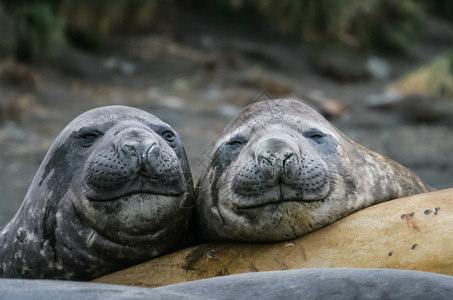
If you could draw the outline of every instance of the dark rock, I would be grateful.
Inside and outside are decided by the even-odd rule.
[[[68,75],[73,76],[78,78],[82,78],[90,80],[99,80],[106,77],[109,73],[102,65],[102,63],[94,56],[83,52],[78,50],[67,48],[60,56],[55,62],[58,69]]]
[[[277,58],[271,53],[268,52],[258,47],[250,47],[246,48],[240,49],[240,54],[246,59],[253,62],[261,64],[273,69],[277,69],[281,67],[281,63],[278,58]]]
[[[436,97],[416,94],[403,95],[394,90],[391,90],[387,92],[379,95],[373,95],[369,96],[366,102],[369,107],[378,110],[392,112],[398,115],[407,122],[412,123],[441,124],[445,124],[449,125],[453,124],[453,102],[446,99],[440,99]]]
[[[0,99],[0,124],[2,124],[9,121],[20,123],[22,122],[22,109],[17,105],[16,105],[15,101],[5,101],[2,99]]]
[[[445,21],[425,15],[425,16],[421,17],[420,19],[423,30],[423,33],[426,39],[431,42],[447,44],[450,45],[453,41],[453,23]]]
[[[14,54],[15,47],[16,42],[15,38],[16,32],[16,27],[13,20],[5,11],[5,10],[0,3],[0,59],[11,58]]]
[[[283,82],[265,75],[263,74],[249,74],[240,79],[240,84],[243,86],[253,88],[261,91],[265,91],[273,96],[277,98],[287,95],[292,91],[291,87]]]
[[[365,58],[355,54],[344,52],[327,51],[318,53],[312,56],[311,63],[315,71],[328,78],[340,82],[352,82],[369,79],[371,75],[367,69]]]
[[[13,87],[28,88],[36,88],[38,84],[39,80],[38,81],[38,76],[32,69],[25,65],[11,61],[5,61],[0,64],[0,84],[4,84],[9,85]]]
[[[423,96],[419,95],[409,95],[402,100],[398,110],[398,112],[403,118],[409,122],[418,123],[449,123],[453,124],[453,103],[447,100],[435,99],[432,97]]]

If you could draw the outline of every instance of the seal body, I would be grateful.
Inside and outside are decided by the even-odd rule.
[[[273,100],[254,103],[243,109],[235,119],[231,121],[214,147],[207,167],[198,183],[196,192],[199,223],[199,230],[206,240],[257,241],[262,242],[288,240],[300,237],[370,205],[414,194],[430,191],[430,187],[422,182],[417,176],[408,169],[385,157],[371,151],[353,142],[315,111],[299,101],[287,100]]]
[[[387,269],[341,269],[329,268],[327,269],[307,269],[265,272],[256,272],[244,274],[218,277],[182,283],[151,289],[152,292],[167,293],[172,293],[176,295],[189,295],[193,297],[208,297],[212,299],[336,299],[402,299],[406,298],[413,299],[451,299],[453,295],[453,277],[439,274],[415,271]]]
[[[0,288],[3,292],[0,296],[0,300],[7,300],[11,299],[20,300],[43,300],[56,299],[75,300],[86,299],[95,300],[125,300],[178,299],[172,293],[154,291],[150,289],[102,284],[96,284],[88,282],[67,281],[28,279],[0,279]],[[188,297],[181,296],[182,299],[196,299]]]
[[[87,280],[152,258],[186,246],[188,228],[193,206],[193,186],[189,167],[180,138],[171,127],[149,113],[133,108],[121,106],[110,106],[91,110],[74,119],[58,136],[45,157],[30,187],[21,207],[13,219],[0,230],[0,277],[45,278]]]
[[[453,295],[453,277],[444,275],[425,272],[389,269],[367,269],[330,268],[326,269],[307,269],[249,273],[237,275],[225,276],[176,284],[150,289],[82,282],[15,279],[0,279],[1,299],[34,299],[38,300],[57,299],[79,300],[84,299],[221,299],[346,299],[451,299]]]

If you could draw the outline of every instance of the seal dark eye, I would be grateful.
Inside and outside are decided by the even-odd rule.
[[[306,135],[304,136],[318,143],[322,143],[326,135],[323,133],[315,129],[307,131],[304,135]]]
[[[167,141],[172,142],[174,141],[175,137],[174,133],[168,130],[166,131],[165,131],[161,134],[163,138],[165,138]]]
[[[237,147],[241,146],[247,143],[247,140],[242,136],[236,136],[231,139],[226,143],[228,146]]]
[[[82,137],[84,140],[91,141],[95,140],[97,137],[97,135],[95,134],[89,133],[91,134],[87,134]]]
[[[319,139],[323,137],[323,135],[319,134],[314,134],[310,136],[310,138],[315,139]]]
[[[83,147],[88,147],[92,145],[101,135],[102,137],[102,133],[96,130],[91,130],[93,131],[85,131],[80,134],[79,137],[80,142]]]
[[[231,146],[236,146],[241,145],[244,143],[241,141],[236,140],[234,141],[229,141],[227,144]]]

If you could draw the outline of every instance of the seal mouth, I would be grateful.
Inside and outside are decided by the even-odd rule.
[[[239,209],[244,209],[246,210],[260,208],[273,205],[276,206],[281,205],[287,203],[308,203],[323,202],[327,199],[306,200],[296,199],[280,199],[276,201],[270,200],[265,203],[256,204],[244,205],[239,206]]]
[[[328,190],[321,193],[316,197],[308,197],[304,198],[305,194],[286,185],[281,183],[273,188],[272,190],[266,192],[266,195],[259,196],[247,197],[241,196],[240,199],[236,205],[239,209],[252,209],[264,207],[270,205],[281,205],[285,203],[307,203],[324,202],[329,197],[333,190],[331,185]]]
[[[244,209],[248,210],[249,209],[253,209],[260,208],[273,205],[280,205],[286,203],[308,203],[323,202],[327,199],[314,200],[310,200],[290,199],[281,199],[278,201],[270,201],[266,203],[253,205],[247,205],[239,207],[240,209]]]
[[[116,197],[108,198],[97,198],[92,196],[88,196],[86,197],[89,201],[98,202],[113,202],[123,200],[127,200],[135,198],[141,198],[147,200],[155,200],[156,197],[163,198],[161,197],[175,198],[184,196],[187,193],[183,192],[176,192],[172,193],[172,192],[166,194],[162,193],[144,192],[132,192],[130,193],[123,194],[121,195]]]

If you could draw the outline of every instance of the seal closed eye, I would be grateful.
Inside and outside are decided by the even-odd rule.
[[[189,223],[193,206],[193,186],[189,167],[183,146],[176,132],[169,126],[151,114],[134,108],[122,106],[109,106],[91,110],[74,119],[59,135],[48,152],[32,183],[21,207],[13,219],[0,230],[0,277],[44,278],[86,280],[130,266],[186,246]]]
[[[431,190],[429,186],[425,184],[410,170],[385,157],[371,151],[353,142],[315,111],[299,101],[281,99],[254,103],[243,109],[235,119],[231,121],[214,147],[207,167],[198,182],[196,199],[200,231],[205,240],[262,241],[278,241],[298,238],[370,205]]]

